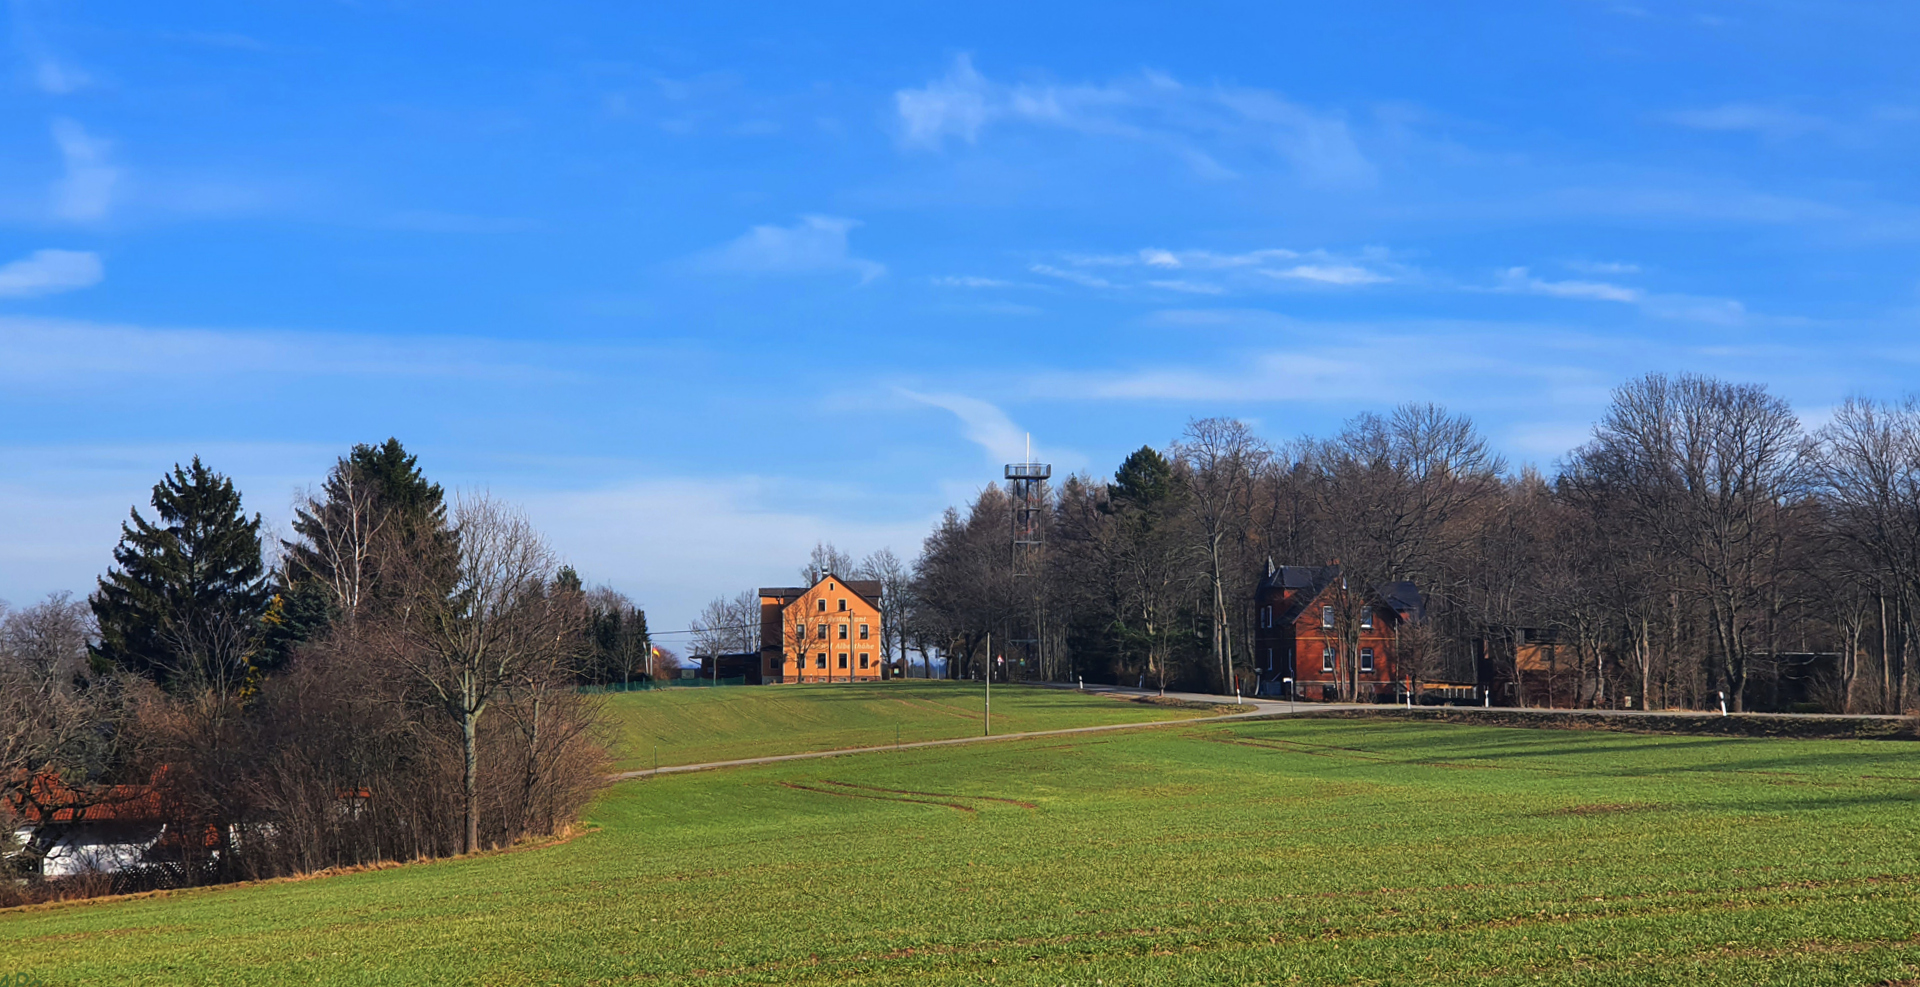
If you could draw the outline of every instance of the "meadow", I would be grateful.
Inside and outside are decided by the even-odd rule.
[[[0,913],[0,974],[35,975],[48,984],[839,984],[1740,983],[1860,984],[1920,977],[1920,751],[1905,743],[1647,736],[1360,720],[1300,719],[1177,724],[1138,730],[856,755],[620,782],[594,808],[591,829],[561,844],[340,876]]]
[[[878,684],[816,684],[764,687],[685,688],[611,694],[604,699],[618,769],[633,770],[662,766],[977,736],[983,733],[983,684],[906,679]],[[992,731],[997,734],[1197,717],[1209,711],[1149,706],[1115,697],[1047,688],[996,687],[993,698]]]

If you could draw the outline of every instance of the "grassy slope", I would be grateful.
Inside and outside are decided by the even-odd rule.
[[[620,769],[652,768],[656,747],[661,765],[697,763],[770,755],[857,747],[981,735],[983,694],[980,684],[921,680],[899,680],[885,683],[679,689],[609,695],[608,711],[617,729],[616,755]],[[993,701],[992,731],[1004,733],[1204,716],[1204,711],[1160,708],[1067,690],[1030,687],[995,687]]]
[[[623,783],[595,811],[600,828],[559,847],[311,881],[193,892],[171,897],[0,914],[0,972],[32,972],[55,984],[1003,983],[1078,984],[1317,982],[1868,983],[1920,973],[1920,845],[1915,839],[1920,777],[1909,744],[1655,737],[1419,724],[1314,721],[1231,724],[875,754]],[[891,797],[884,787],[934,794]]]

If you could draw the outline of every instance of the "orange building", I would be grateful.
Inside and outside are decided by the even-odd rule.
[[[828,573],[809,587],[761,587],[761,657],[763,682],[789,682],[873,681],[890,677],[881,654],[880,582],[871,580],[846,580]]]

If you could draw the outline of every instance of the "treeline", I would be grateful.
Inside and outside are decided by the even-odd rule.
[[[1048,491],[1043,562],[1030,577],[1013,574],[1009,492],[991,486],[964,510],[949,510],[916,563],[904,620],[916,645],[948,655],[950,676],[979,675],[991,640],[1036,639],[1033,645],[993,646],[1028,677],[1159,681],[1220,692],[1271,674],[1253,654],[1255,586],[1273,563],[1340,566],[1350,586],[1413,580],[1425,597],[1427,620],[1400,631],[1403,672],[1420,679],[1502,682],[1496,701],[1661,708],[1764,707],[1807,701],[1838,712],[1898,712],[1916,706],[1915,617],[1920,610],[1920,403],[1849,400],[1818,430],[1806,430],[1787,403],[1760,386],[1656,373],[1619,387],[1588,442],[1557,463],[1551,475],[1509,467],[1468,419],[1427,404],[1354,417],[1334,436],[1271,444],[1235,420],[1197,419],[1165,450],[1143,447],[1120,464],[1110,483],[1073,475]],[[1518,668],[1523,652],[1545,668]]]
[[[174,469],[153,489],[151,518],[134,509],[97,590],[84,604],[59,594],[0,621],[0,806],[6,832],[31,831],[27,844],[6,848],[14,872],[31,883],[62,839],[91,820],[164,821],[165,835],[112,880],[119,889],[230,881],[374,862],[450,855],[563,831],[598,787],[606,762],[596,707],[576,685],[643,678],[652,651],[642,610],[610,589],[586,590],[514,507],[482,495],[449,500],[397,441],[354,447],[296,507],[290,540],[263,546],[260,515],[247,516],[232,482],[198,461]]]

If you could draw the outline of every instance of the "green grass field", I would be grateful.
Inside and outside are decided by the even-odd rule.
[[[1869,984],[1920,977],[1920,748],[1900,743],[1659,737],[1406,723],[1307,720],[1210,724],[881,753],[628,781],[612,789],[591,815],[597,828],[558,846],[342,876],[0,914],[0,974],[30,973],[48,984],[1211,984],[1294,983]]]
[[[976,736],[982,734],[982,684],[908,679],[876,684],[819,684],[760,687],[687,688],[608,695],[607,713],[616,730],[613,746],[620,770],[652,768],[657,751],[659,765],[699,763],[772,755]],[[1068,690],[1028,687],[995,687],[991,725],[995,734],[1196,717],[1207,711],[1163,708]]]

